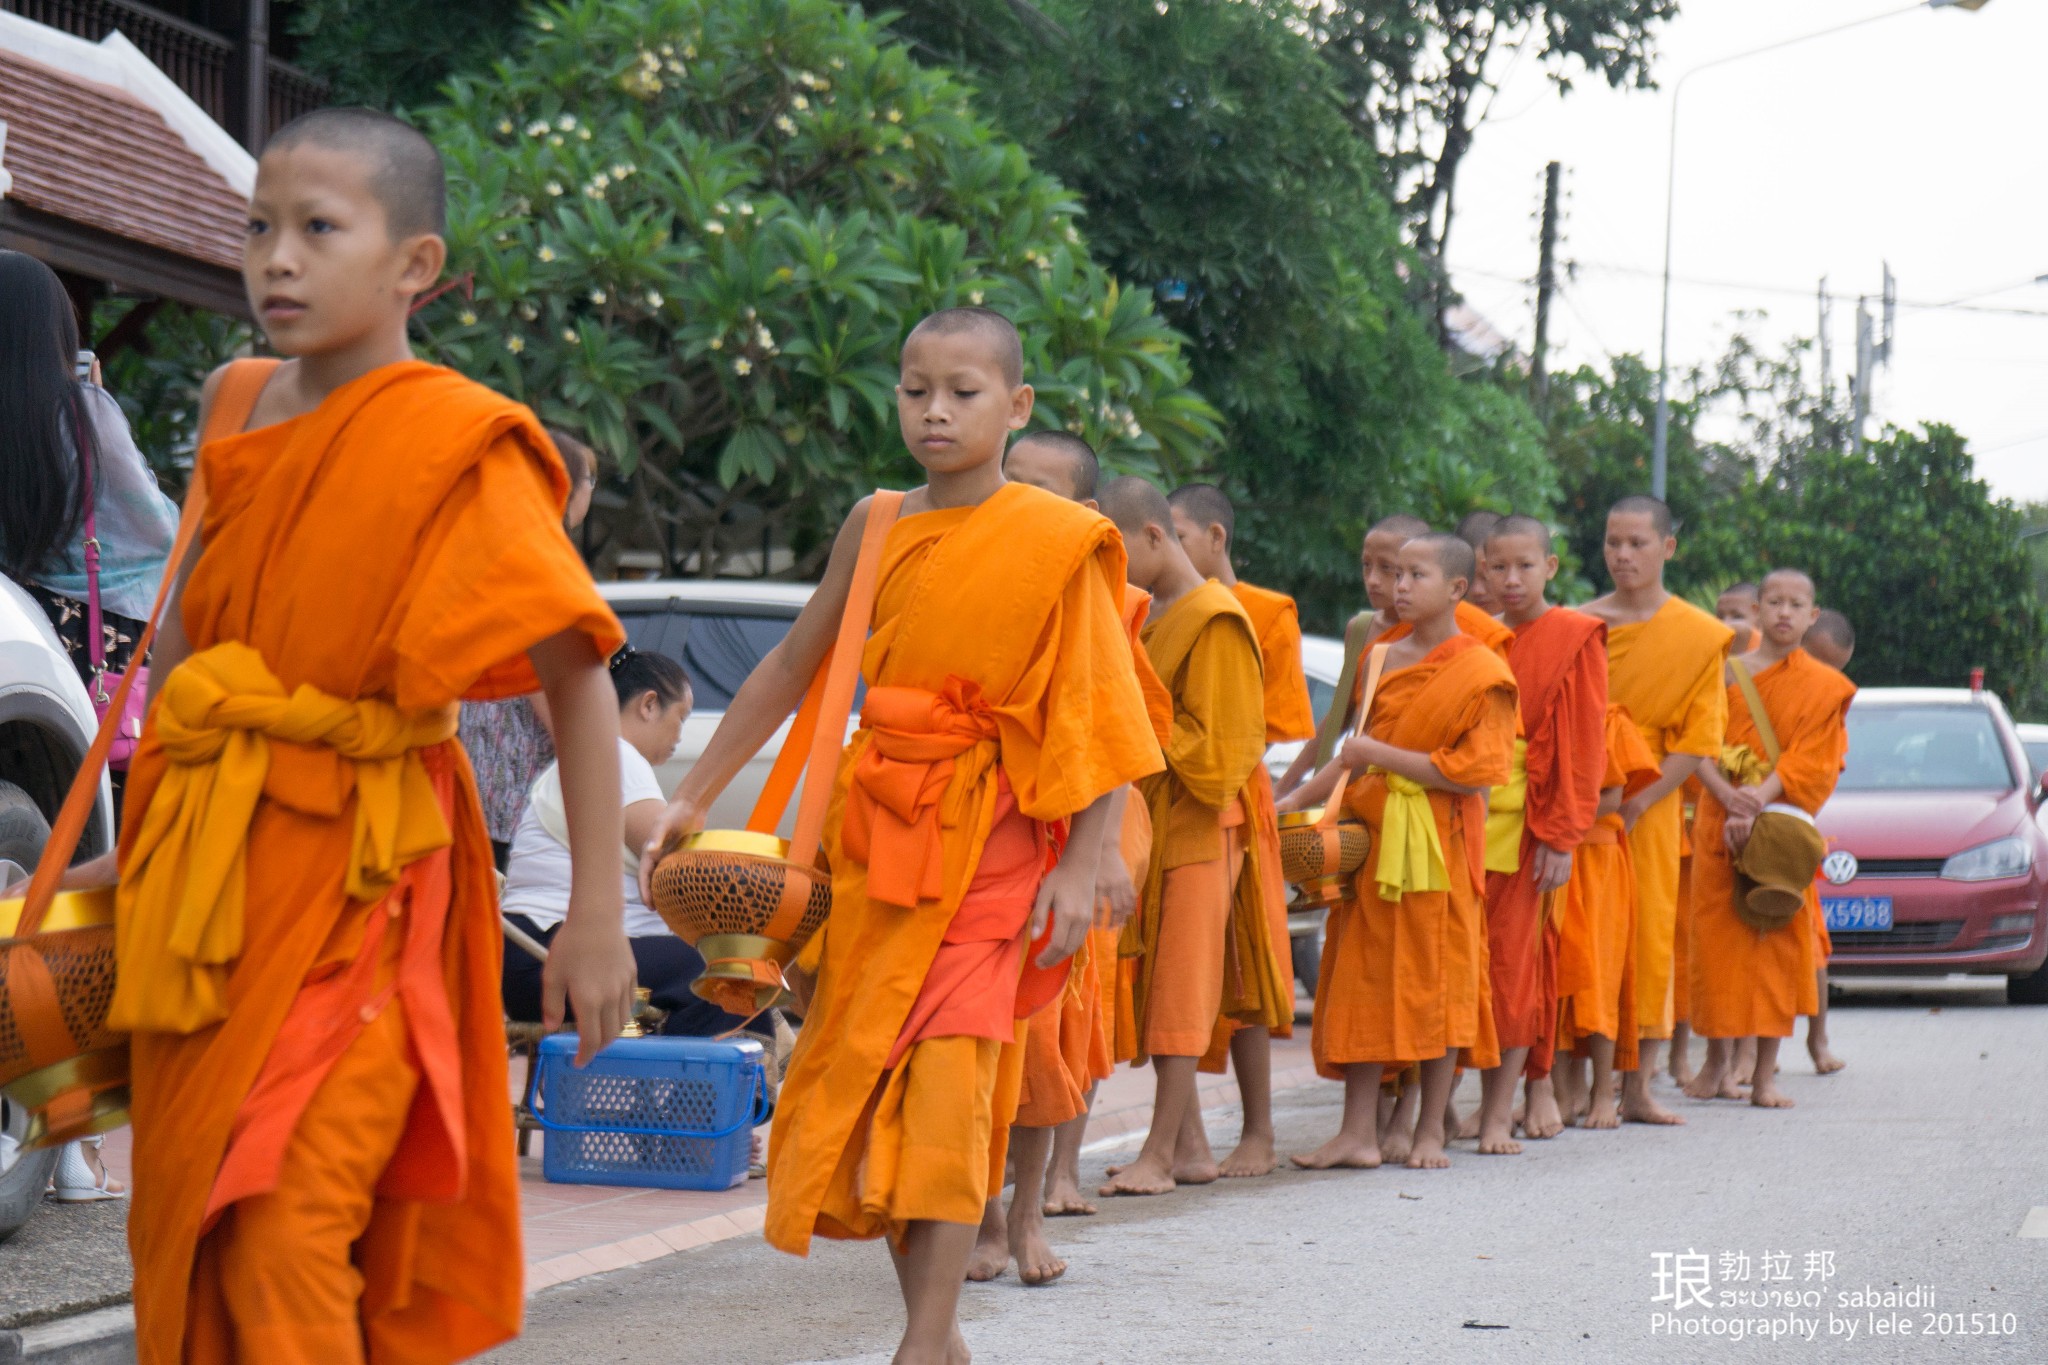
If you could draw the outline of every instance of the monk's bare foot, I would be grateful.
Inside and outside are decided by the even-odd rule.
[[[1475,1109],[1472,1114],[1461,1119],[1454,1125],[1446,1123],[1446,1131],[1453,1134],[1455,1140],[1469,1140],[1481,1138],[1483,1128],[1480,1111]]]
[[[1110,1180],[1099,1188],[1098,1193],[1101,1197],[1159,1195],[1171,1192],[1178,1186],[1174,1175],[1161,1164],[1148,1157],[1141,1156],[1139,1160],[1112,1169]]]
[[[1241,1136],[1238,1145],[1220,1164],[1220,1174],[1227,1178],[1249,1178],[1267,1175],[1277,1167],[1277,1160],[1273,1137],[1271,1133],[1257,1134],[1246,1133]]]
[[[1710,1100],[1721,1096],[1724,1088],[1731,1080],[1726,1070],[1710,1063],[1699,1071],[1683,1086],[1683,1093],[1694,1100]]]
[[[1019,1278],[1024,1285],[1034,1287],[1049,1284],[1063,1276],[1067,1268],[1066,1262],[1054,1253],[1045,1236],[1042,1217],[1032,1217],[1026,1212],[1012,1218],[1009,1236],[1009,1249],[1016,1262]]]
[[[1405,1161],[1405,1166],[1411,1170],[1434,1169],[1447,1169],[1451,1164],[1441,1139],[1433,1135],[1417,1134],[1412,1150]]]
[[[1623,1122],[1671,1126],[1682,1126],[1687,1122],[1683,1117],[1663,1107],[1653,1099],[1645,1086],[1625,1086],[1620,1105],[1620,1117]]]
[[[1011,1260],[1007,1222],[1001,1201],[997,1198],[989,1201],[966,1272],[968,1282],[986,1282],[999,1278],[1008,1268]]]
[[[1603,1096],[1595,1094],[1583,1115],[1583,1126],[1590,1130],[1612,1130],[1620,1127],[1620,1115],[1614,1096],[1610,1094]]]
[[[1213,1160],[1190,1159],[1186,1160],[1177,1160],[1171,1172],[1173,1181],[1179,1185],[1203,1185],[1213,1183],[1221,1177],[1221,1167]]]
[[[1388,1135],[1380,1145],[1381,1154],[1386,1163],[1397,1165],[1405,1164],[1410,1157],[1414,1142],[1412,1130],[1404,1131],[1398,1130]]]
[[[1667,1069],[1668,1074],[1673,1083],[1683,1090],[1692,1082],[1696,1073],[1690,1061],[1691,1048],[1688,1041],[1687,1045],[1674,1044],[1670,1052]]]
[[[1516,1155],[1522,1152],[1522,1145],[1513,1139],[1511,1126],[1503,1123],[1498,1126],[1483,1125],[1478,1135],[1478,1150],[1481,1154],[1498,1155]]]
[[[1844,1069],[1847,1063],[1831,1052],[1825,1034],[1817,1036],[1810,1029],[1807,1041],[1807,1048],[1817,1075],[1829,1075]]]
[[[1563,1118],[1552,1087],[1545,1084],[1531,1084],[1521,1121],[1524,1137],[1536,1140],[1546,1140],[1554,1137],[1563,1129]]]
[[[1754,1086],[1748,1098],[1751,1104],[1758,1107],[1775,1108],[1794,1108],[1794,1101],[1777,1086],[1775,1075],[1770,1075],[1762,1082]]]
[[[1382,1164],[1382,1152],[1373,1140],[1359,1138],[1340,1132],[1337,1136],[1311,1153],[1293,1155],[1291,1159],[1294,1165],[1303,1169],[1316,1170],[1345,1168],[1352,1169],[1374,1169]]]
[[[1049,1217],[1092,1216],[1098,1213],[1098,1207],[1085,1197],[1073,1175],[1063,1170],[1049,1174],[1046,1193],[1042,1205],[1043,1214]]]

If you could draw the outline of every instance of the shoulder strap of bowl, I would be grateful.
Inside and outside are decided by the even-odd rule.
[[[842,751],[865,640],[872,622],[883,545],[901,510],[903,492],[879,489],[872,497],[837,638],[808,690],[746,827],[754,832],[773,833],[802,774],[803,790],[789,856],[794,863],[814,863],[839,757]]]
[[[1374,613],[1369,609],[1355,615],[1347,624],[1344,635],[1343,663],[1329,707],[1319,723],[1314,742],[1316,747],[1315,768],[1320,769],[1332,757],[1344,729],[1344,721],[1350,702],[1367,636]]]
[[[1731,658],[1728,665],[1760,736],[1768,757],[1774,766],[1781,758],[1781,747],[1751,673],[1739,658]]]

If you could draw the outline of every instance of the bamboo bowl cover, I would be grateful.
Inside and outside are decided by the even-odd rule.
[[[114,891],[111,887],[57,895],[38,932],[29,938],[11,938],[25,905],[21,900],[0,901],[0,1088],[30,1113],[27,1145],[44,1146],[108,1130],[126,1122],[128,1068],[127,1039],[105,1026],[115,982]]]

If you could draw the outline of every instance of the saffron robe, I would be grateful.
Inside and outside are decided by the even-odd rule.
[[[1597,818],[1601,780],[1605,772],[1605,731],[1608,702],[1604,623],[1566,608],[1553,608],[1515,631],[1508,659],[1517,684],[1525,770],[1517,870],[1487,874],[1486,919],[1493,1007],[1500,1049],[1529,1048],[1530,1075],[1548,1075],[1557,1013],[1557,916],[1548,913],[1535,879],[1535,852],[1539,845],[1571,854],[1583,840]]]
[[[982,860],[1006,792],[1022,819],[1049,826],[1160,766],[1120,614],[1125,556],[1113,526],[1094,512],[1032,487],[1008,483],[979,505],[903,516],[885,539],[871,634],[862,657],[868,698],[836,779],[823,837],[834,885],[811,1007],[788,1068],[769,1149],[767,1241],[799,1256],[814,1236],[900,1239],[911,1220],[976,1222],[1000,1177],[1023,1068],[1015,1018],[1030,974],[1021,943],[1028,901],[1000,943],[1001,924],[974,925],[971,937],[1000,949],[958,980],[961,998],[933,1005],[927,990],[963,942]],[[905,1030],[913,1014],[943,1023]]]
[[[1211,579],[1154,615],[1142,634],[1150,660],[1173,698],[1174,712],[1164,771],[1140,784],[1154,830],[1153,851],[1137,914],[1125,928],[1124,951],[1141,959],[1133,998],[1141,1052],[1200,1057],[1209,1049],[1219,1012],[1251,1023],[1276,1024],[1283,1008],[1291,1015],[1292,995],[1279,976],[1262,886],[1264,852],[1246,832],[1256,817],[1250,794],[1266,745],[1260,653],[1249,618],[1228,589]]]
[[[1112,1074],[1116,1059],[1120,964],[1117,931],[1095,927],[1074,957],[1065,989],[1056,1004],[1031,1016],[1027,1026],[1022,1084],[1015,1127],[1055,1127],[1083,1113],[1092,1085]],[[1150,595],[1127,584],[1124,589],[1124,622],[1131,644],[1133,661],[1155,735],[1162,748],[1171,736],[1171,699],[1145,653],[1140,633],[1150,609]],[[1133,794],[1124,800],[1121,824],[1100,856],[1123,859],[1134,886],[1143,886],[1150,847],[1150,818],[1143,801]]]
[[[446,1362],[476,1354],[516,1333],[523,1301],[520,1217],[499,988],[501,945],[490,847],[469,765],[452,739],[416,752],[446,839],[406,867],[395,889],[373,904],[344,890],[361,847],[355,814],[381,776],[325,745],[271,735],[263,780],[239,850],[243,905],[238,950],[222,970],[225,1018],[184,1033],[144,1027],[133,1034],[134,1192],[129,1224],[140,1362],[345,1359],[364,1348],[374,1362]],[[624,639],[560,524],[570,484],[559,458],[529,410],[442,368],[407,361],[380,368],[336,390],[315,412],[240,435],[269,371],[235,366],[218,391],[198,462],[211,498],[181,609],[195,664],[220,646],[242,646],[288,692],[307,686],[333,700],[369,699],[412,717],[536,688],[526,650],[566,630],[585,633],[600,658]],[[159,734],[166,706],[187,689],[182,668],[167,679],[130,772],[122,846],[125,867],[178,779]],[[280,1304],[289,1311],[347,1308],[360,1312],[351,1343],[245,1318]],[[149,1019],[165,977],[131,923],[122,969],[136,1014]],[[337,1232],[324,1218],[344,1199],[359,1236],[352,1264],[309,1265]]]
[[[1764,933],[1744,925],[1736,910],[1737,881],[1725,837],[1727,810],[1707,791],[1699,807],[1694,856],[1693,1027],[1708,1038],[1791,1036],[1794,1018],[1817,1009],[1815,919],[1821,914],[1816,887],[1809,881],[1801,909],[1789,925]],[[1847,750],[1846,712],[1856,689],[1844,676],[1796,648],[1788,657],[1756,674],[1754,681],[1783,751],[1774,769],[1785,787],[1778,801],[1817,816],[1839,780]],[[1728,687],[1728,742],[1765,756],[1760,732],[1737,687]]]
[[[1646,621],[1609,627],[1609,698],[1628,709],[1659,765],[1670,755],[1718,756],[1728,718],[1722,667],[1732,631],[1710,615],[1674,596]],[[1642,1038],[1668,1039],[1674,1022],[1675,937],[1682,833],[1682,791],[1675,790],[1642,815],[1628,836],[1638,889],[1636,981]]]
[[[1634,1066],[1638,1034],[1634,982],[1636,881],[1622,818],[1618,812],[1600,816],[1576,851],[1559,918],[1558,973],[1560,1016],[1557,1048],[1578,1051],[1587,1037],[1597,1035],[1616,1041],[1616,1067],[1629,1070]],[[1619,790],[1623,800],[1656,782],[1661,770],[1625,708],[1609,703],[1604,723],[1605,759],[1601,790]]]
[[[1361,1063],[1398,1065],[1435,1059],[1454,1049],[1477,1048],[1493,1033],[1487,986],[1482,863],[1485,805],[1483,797],[1428,790],[1427,799],[1445,867],[1445,891],[1409,891],[1396,902],[1381,899],[1378,885],[1388,793],[1388,776],[1373,770],[1351,781],[1342,799],[1372,831],[1373,850],[1355,878],[1354,894],[1329,912],[1312,1029],[1312,1051],[1319,1075],[1342,1080],[1345,1066]],[[1513,675],[1501,657],[1469,635],[1457,634],[1420,662],[1383,676],[1367,733],[1396,747],[1428,754],[1445,778],[1462,785],[1485,788],[1508,780],[1517,705]],[[1478,1065],[1496,1065],[1498,1058],[1479,1057]]]

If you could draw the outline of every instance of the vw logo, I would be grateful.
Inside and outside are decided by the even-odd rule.
[[[1844,885],[1855,879],[1859,870],[1858,858],[1846,849],[1830,853],[1822,862],[1821,870],[1830,883],[1837,886]]]

